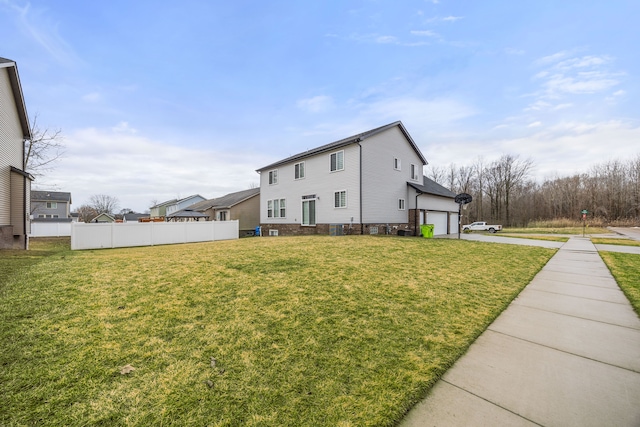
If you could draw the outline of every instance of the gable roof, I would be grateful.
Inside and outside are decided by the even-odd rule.
[[[256,170],[258,172],[298,160],[301,160],[311,156],[340,148],[363,141],[368,138],[375,135],[397,126],[403,134],[414,150],[418,154],[424,165],[429,164],[421,152],[400,120],[392,123],[352,136],[300,153],[263,167]]]
[[[12,60],[0,57],[0,68],[7,68],[9,79],[12,89],[13,95],[19,118],[24,139],[30,139],[32,135],[23,94],[17,67],[17,64]]]
[[[455,198],[456,194],[451,191],[445,187],[430,179],[423,175],[423,186],[412,182],[407,182],[408,185],[415,189],[419,192],[424,194],[428,194],[450,198]]]
[[[253,188],[233,193],[230,193],[224,196],[214,199],[214,203],[211,207],[220,209],[223,208],[230,208],[246,200],[259,194],[260,192],[260,188]]]
[[[175,203],[179,200],[176,199],[172,199],[170,200],[156,204],[156,205],[150,207],[150,209],[151,209],[168,205]]]
[[[31,201],[49,201],[66,202],[71,203],[71,193],[67,192],[60,192],[38,191],[31,191]]]

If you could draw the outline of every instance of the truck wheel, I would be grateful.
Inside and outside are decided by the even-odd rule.
[[[472,231],[468,228],[463,228],[463,233],[469,233]]]
[[[489,228],[489,232],[492,233],[496,233],[496,232],[495,228]]]

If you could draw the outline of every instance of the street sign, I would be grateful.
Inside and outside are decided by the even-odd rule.
[[[584,209],[586,210],[582,210],[581,212],[583,215],[588,214],[588,210]]]

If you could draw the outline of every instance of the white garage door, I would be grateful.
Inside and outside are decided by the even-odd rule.
[[[427,212],[427,219],[426,223],[430,224],[434,224],[434,235],[438,235],[447,234],[447,221],[448,217],[446,212]]]

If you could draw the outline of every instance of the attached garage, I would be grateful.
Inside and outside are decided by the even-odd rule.
[[[426,224],[434,224],[434,235],[441,235],[448,234],[447,223],[448,225],[448,213],[446,212],[426,211]]]
[[[416,213],[411,215],[417,223],[411,225],[417,229],[422,224],[434,224],[434,236],[440,235],[453,234],[457,233],[458,215],[459,206],[454,200],[456,195],[449,190],[426,177],[423,177],[423,185],[419,185],[411,182],[407,182],[409,189],[409,199]]]

